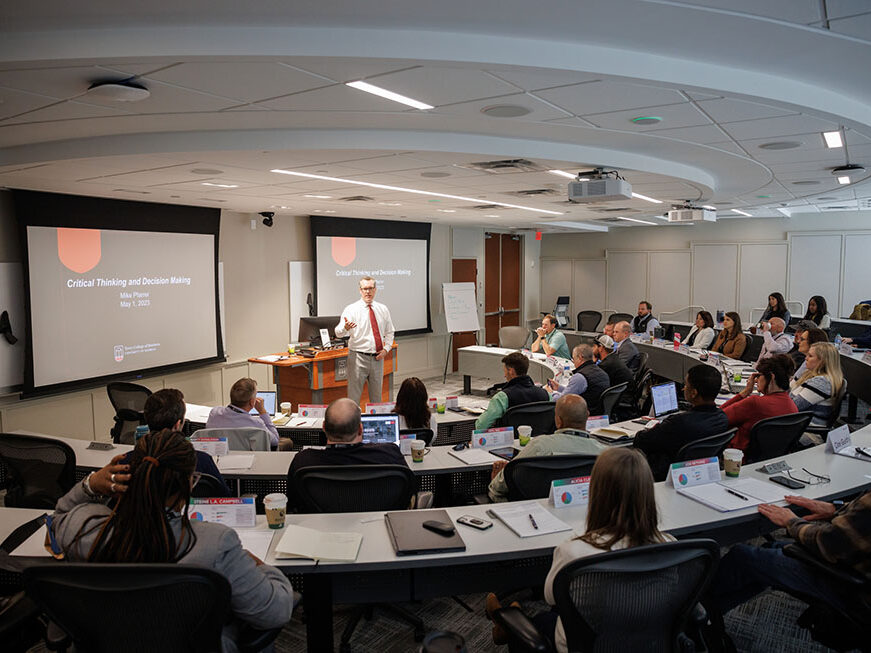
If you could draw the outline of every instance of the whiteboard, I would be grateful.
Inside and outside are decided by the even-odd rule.
[[[475,282],[462,282],[458,283],[442,283],[442,290],[447,328],[450,333],[476,331],[480,329],[478,317],[475,288]]]

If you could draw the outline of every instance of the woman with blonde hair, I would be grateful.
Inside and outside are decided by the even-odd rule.
[[[816,342],[809,347],[804,364],[805,371],[790,383],[790,395],[799,411],[811,411],[814,415],[810,426],[825,426],[835,408],[835,403],[845,383],[840,364],[840,355],[835,345],[827,342]]]

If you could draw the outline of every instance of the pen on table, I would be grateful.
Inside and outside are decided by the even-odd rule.
[[[532,514],[528,514],[529,519],[532,525],[535,530],[538,530],[539,528]]]
[[[727,488],[726,487],[726,491],[731,494],[745,501],[749,501],[749,498],[731,489]]]

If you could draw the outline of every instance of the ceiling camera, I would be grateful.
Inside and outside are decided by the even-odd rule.
[[[265,211],[258,214],[263,217],[263,224],[267,227],[272,227],[274,223],[273,217],[275,212]]]

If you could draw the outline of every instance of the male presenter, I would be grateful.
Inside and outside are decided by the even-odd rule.
[[[339,323],[335,329],[337,337],[349,336],[348,379],[348,397],[359,404],[364,384],[368,378],[369,403],[381,402],[381,397],[383,378],[383,361],[390,354],[394,338],[394,328],[388,308],[383,304],[374,301],[376,293],[376,281],[371,277],[366,276],[360,279],[359,284],[361,299],[347,306],[343,311]]]

